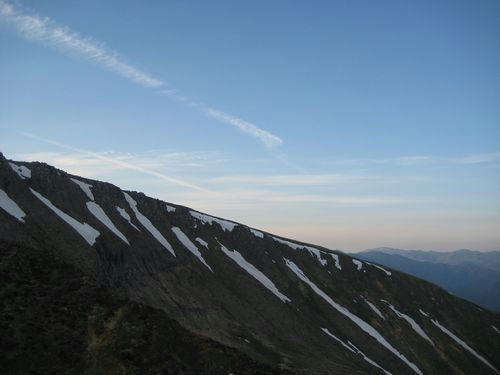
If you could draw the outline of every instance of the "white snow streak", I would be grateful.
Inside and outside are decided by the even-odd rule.
[[[315,293],[321,297],[336,310],[347,317],[357,325],[364,331],[371,336],[387,349],[393,353],[405,363],[414,371],[418,374],[422,375],[422,373],[418,367],[407,359],[404,355],[397,350],[373,327],[357,316],[353,314],[346,308],[338,304],[319,288],[310,280],[307,277],[297,265],[284,257],[284,259],[288,268],[297,275],[300,279],[311,287]]]
[[[407,321],[415,332],[430,343],[433,346],[435,346],[433,342],[417,322],[409,316],[405,314],[398,311],[392,304],[388,304],[391,309],[397,316]]]
[[[175,212],[176,210],[176,208],[168,205],[166,205],[167,212]]]
[[[359,354],[364,358],[364,360],[368,362],[374,366],[381,369],[387,375],[393,375],[375,362],[369,358],[362,352],[353,344],[349,341],[348,342],[357,352]]]
[[[276,241],[279,242],[288,246],[295,250],[300,250],[304,249],[310,252],[310,254],[316,257],[323,267],[327,265],[327,260],[321,258],[321,251],[315,248],[309,246],[303,245],[301,245],[275,237],[271,237]]]
[[[86,223],[81,223],[69,215],[65,213],[52,204],[49,200],[41,195],[41,194],[30,188],[31,192],[43,203],[55,213],[81,235],[91,246],[95,243],[96,239],[101,233]]]
[[[500,334],[500,330],[496,327],[497,326],[491,325],[492,329],[499,334]]]
[[[384,373],[388,375],[392,375],[392,374],[384,369],[375,362],[369,358],[362,352],[353,344],[349,341],[349,345],[344,342],[340,339],[334,335],[326,328],[321,328],[322,331],[329,336],[337,341],[347,349],[352,352],[356,354],[360,354],[363,358],[363,359],[371,364],[376,367],[381,369]]]
[[[201,245],[208,249],[208,243],[199,237],[198,237],[194,240],[197,242]]]
[[[360,261],[356,259],[352,259],[352,261],[356,266],[358,271],[360,271],[361,270],[363,266],[363,262]]]
[[[251,228],[249,228],[250,232],[254,234],[256,237],[263,238],[264,236],[265,235],[261,232]]]
[[[375,264],[371,263],[365,261],[365,263],[370,265],[379,269],[385,273],[386,273],[387,276],[391,276],[392,274],[391,272],[387,270],[382,267]]]
[[[246,261],[242,255],[236,250],[230,251],[223,244],[219,243],[222,251],[242,268],[257,280],[265,287],[269,290],[275,295],[283,302],[292,302],[289,298],[281,293],[272,281],[254,266],[250,263]]]
[[[427,317],[431,316],[429,314],[429,313],[424,312],[423,310],[419,309],[419,312],[423,315]]]
[[[86,202],[86,204],[89,211],[110,230],[118,237],[123,241],[129,245],[127,238],[118,230],[104,211],[98,204],[92,201]]]
[[[340,264],[339,256],[336,254],[331,253],[330,255],[331,255],[335,262],[335,267],[339,269],[340,271],[342,268]]]
[[[123,192],[125,198],[129,204],[131,209],[135,213],[136,217],[141,224],[145,227],[158,242],[162,245],[175,257],[175,253],[172,247],[159,231],[154,226],[149,219],[139,212],[137,208],[137,202],[125,192]]]
[[[31,178],[31,170],[24,166],[19,166],[12,162],[9,162],[9,164],[14,171],[15,172],[16,172],[21,179]]]
[[[485,364],[492,369],[497,373],[499,373],[497,369],[492,365],[483,357],[470,347],[463,341],[443,326],[436,320],[431,319],[432,323],[442,330],[445,333],[461,346],[468,351]]]
[[[18,206],[16,202],[11,199],[7,194],[7,193],[0,189],[0,207],[4,210],[9,214],[14,217],[21,222],[24,223],[24,218],[26,215],[22,209]]]
[[[91,188],[94,186],[92,185],[79,180],[73,178],[69,178],[80,187],[90,200],[94,201],[94,196],[91,190]]]
[[[184,234],[180,228],[176,227],[172,227],[171,229],[174,233],[180,242],[194,255],[211,271],[213,272],[213,271],[209,265],[207,264],[202,255],[194,243]]]
[[[375,313],[380,317],[385,320],[385,318],[381,312],[374,304],[369,301],[365,299],[364,300]]]
[[[117,206],[116,207],[116,208],[119,213],[122,217],[123,218],[134,228],[138,231],[141,231],[131,222],[131,218],[130,216],[126,211],[126,210]]]
[[[213,217],[208,215],[193,211],[190,211],[191,216],[201,221],[205,224],[206,223],[212,225],[214,222],[220,225],[223,230],[231,232],[238,224],[224,220],[216,218]]]
[[[356,351],[351,347],[344,342],[333,334],[326,328],[321,328],[322,331],[329,336],[333,338],[337,341],[343,346],[350,351],[356,354]]]

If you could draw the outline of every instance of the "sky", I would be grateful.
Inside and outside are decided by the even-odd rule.
[[[481,1],[281,1],[148,1],[0,0],[0,150],[8,159],[46,162],[73,174],[104,181],[173,203],[180,204],[283,236],[344,251],[355,251],[382,246],[430,250],[500,250],[500,1]]]

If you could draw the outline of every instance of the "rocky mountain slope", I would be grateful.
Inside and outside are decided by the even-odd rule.
[[[29,373],[30,364],[20,360],[25,353],[43,358],[72,356],[58,344],[48,345],[49,341],[61,337],[72,342],[75,348],[75,365],[52,370],[56,373],[92,373],[131,374],[151,369],[160,373],[246,373],[268,373],[284,371],[308,374],[444,374],[493,374],[500,369],[500,316],[460,299],[425,281],[334,251],[283,238],[187,208],[148,197],[138,192],[125,192],[110,184],[73,176],[42,163],[11,162],[0,156],[0,263],[2,267],[0,336],[12,338],[1,343],[10,353],[0,359],[0,373],[17,366],[18,373]],[[179,338],[179,346],[173,345],[169,335]],[[48,359],[43,366],[51,368]],[[59,303],[59,293],[65,297]]]
[[[486,308],[500,312],[500,272],[468,261],[461,263],[457,263],[456,258],[452,264],[438,262],[437,259],[433,262],[429,261],[420,261],[395,253],[387,253],[375,250],[358,253],[357,256],[368,261],[375,262],[415,276],[436,284],[453,294],[459,297],[464,298]],[[448,257],[454,259],[455,257],[449,255]]]

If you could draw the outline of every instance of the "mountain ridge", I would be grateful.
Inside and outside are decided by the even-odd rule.
[[[133,192],[124,192],[114,185],[71,175],[42,163],[10,162],[0,155],[0,188],[4,193],[2,200],[0,239],[28,249],[32,244],[55,251],[64,262],[76,267],[100,286],[136,303],[158,309],[190,331],[241,351],[257,362],[301,373],[321,374],[370,373],[496,373],[500,365],[500,336],[492,327],[500,327],[500,316],[487,311],[478,312],[476,305],[456,298],[433,285],[394,270],[388,270],[339,252],[266,233],[241,224]],[[450,332],[467,341],[467,348],[451,336]],[[423,342],[422,331],[431,338],[433,345]],[[82,184],[90,184],[91,197]]]

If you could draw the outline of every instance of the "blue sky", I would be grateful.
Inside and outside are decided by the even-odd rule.
[[[148,1],[0,1],[0,149],[9,159],[45,161],[75,174],[111,182],[119,186],[235,220],[285,236],[340,249],[353,251],[378,246],[447,250],[463,248],[500,250],[500,3],[496,1],[331,1],[303,2],[281,1]]]

